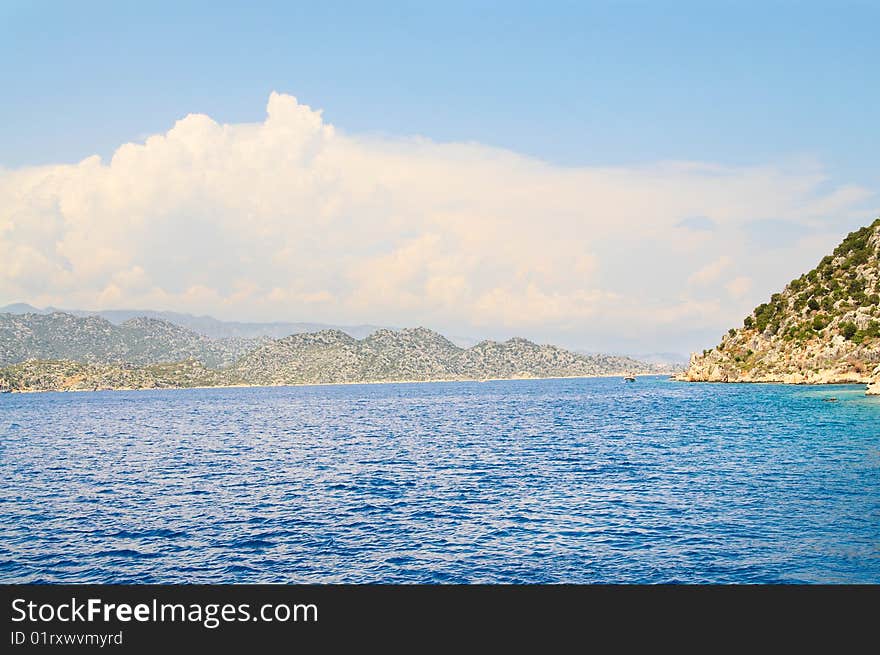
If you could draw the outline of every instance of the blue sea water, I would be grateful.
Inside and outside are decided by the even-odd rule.
[[[590,379],[2,395],[0,405],[0,582],[191,583],[215,582],[646,583],[880,583],[880,399],[865,398],[863,387],[689,384],[642,377],[631,385],[616,379]]]

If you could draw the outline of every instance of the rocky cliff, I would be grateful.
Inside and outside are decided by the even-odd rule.
[[[741,328],[729,330],[715,348],[693,355],[688,369],[678,378],[689,381],[815,383],[870,383],[870,392],[877,393],[880,379],[880,218],[870,225],[848,235],[844,241],[813,270],[795,279],[746,317]]]

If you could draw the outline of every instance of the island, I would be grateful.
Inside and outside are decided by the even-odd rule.
[[[295,334],[280,338],[211,338],[165,320],[139,316],[116,325],[98,316],[77,316],[61,312],[46,314],[0,314],[0,391],[79,391],[236,386],[273,386],[284,385],[587,377],[667,372],[664,366],[616,355],[576,353],[553,345],[539,345],[519,337],[500,342],[486,340],[467,348],[459,347],[437,332],[421,327],[397,330],[379,329],[360,340],[336,328]]]
[[[774,294],[745,318],[741,327],[731,328],[714,348],[691,355],[690,366],[675,379],[693,382],[770,382],[796,384],[865,383],[869,394],[880,394],[880,217],[869,225],[851,233],[812,270],[791,281],[781,292]]]

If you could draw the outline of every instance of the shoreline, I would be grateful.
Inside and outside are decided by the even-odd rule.
[[[308,382],[273,384],[240,384],[182,386],[154,387],[120,387],[101,389],[14,389],[2,393],[19,394],[60,393],[84,393],[134,391],[163,391],[254,388],[310,387],[368,385],[430,384],[445,383],[475,383],[509,381],[528,381],[621,378],[628,374],[620,371],[620,373],[606,373],[591,375],[532,377],[468,378],[441,379],[425,380],[386,380],[335,382]],[[641,377],[670,377],[670,373],[655,373],[636,373]]]
[[[711,384],[734,385],[738,384],[747,385],[775,385],[798,386],[816,386],[869,385],[874,384],[874,381],[854,381],[838,380],[823,382],[812,381],[789,382],[780,380],[691,380],[671,377],[671,381],[693,384]]]
[[[816,380],[801,380],[797,381],[780,379],[760,380],[725,380],[689,379],[673,375],[671,379],[676,382],[692,384],[724,384],[771,385],[804,386],[841,386],[845,385],[854,386],[865,386],[865,396],[880,395],[880,380],[862,377],[858,379],[834,379],[822,381]]]

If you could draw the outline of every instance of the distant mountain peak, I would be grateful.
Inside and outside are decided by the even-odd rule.
[[[0,313],[23,314],[39,314],[50,313],[45,310],[41,310],[27,303],[13,303],[2,307],[0,307]]]
[[[348,343],[356,341],[352,336],[338,329],[324,329],[314,332],[293,334],[278,340],[277,343],[325,344]]]
[[[170,322],[143,317],[131,319],[118,326],[97,315],[77,316],[62,312],[50,313],[0,314],[0,367],[33,359],[53,360],[62,359],[86,363],[112,363],[145,364],[193,359],[213,367],[229,365],[246,351],[258,345],[262,340],[213,340]]]
[[[625,357],[580,355],[554,346],[539,346],[521,337],[501,342],[484,342],[466,350],[459,347],[440,334],[427,328],[379,329],[359,340],[340,330],[330,329],[290,335],[280,339],[211,339],[179,325],[153,317],[133,317],[116,326],[102,317],[54,313],[46,315],[32,314],[0,314],[0,366],[0,386],[17,389],[84,388],[154,387],[235,384],[261,385],[397,381],[460,380],[590,376],[633,371],[652,372],[651,366]]]
[[[521,337],[513,337],[509,339],[504,343],[511,345],[520,345],[528,347],[538,347],[537,344],[525,338]]]
[[[383,326],[363,325],[339,326],[307,322],[287,322],[283,321],[263,322],[223,321],[207,315],[196,315],[171,311],[139,310],[122,309],[118,310],[63,310],[52,307],[40,309],[26,303],[14,303],[0,308],[0,313],[19,314],[40,314],[63,313],[77,317],[100,316],[116,326],[135,318],[149,318],[166,321],[214,339],[231,338],[281,338],[292,334],[314,332],[329,329],[341,330],[355,338],[363,338]]]

